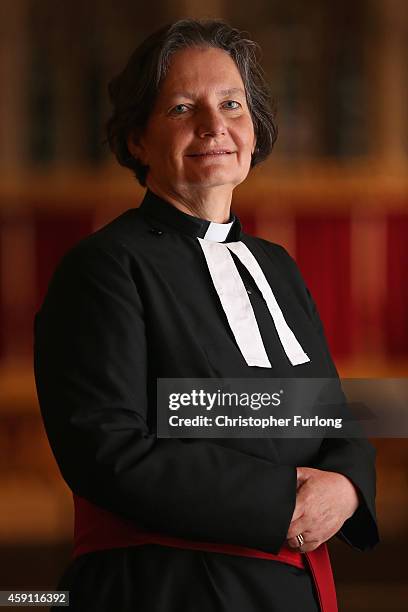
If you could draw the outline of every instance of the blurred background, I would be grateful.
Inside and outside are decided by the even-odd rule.
[[[102,142],[109,109],[106,83],[120,70],[138,42],[164,23],[183,17],[219,17],[244,30],[262,46],[264,69],[278,109],[279,138],[271,158],[251,172],[246,182],[234,192],[234,208],[247,231],[284,245],[298,262],[319,309],[340,374],[344,377],[395,378],[408,376],[408,3],[404,0],[260,0],[207,0],[206,5],[198,0],[151,0],[147,3],[128,0],[0,0],[0,544],[0,588],[53,588],[70,558],[72,527],[72,498],[55,465],[42,427],[32,372],[32,323],[56,264],[67,248],[125,210],[138,205],[144,193],[127,170],[119,167]],[[331,546],[341,611],[408,610],[408,586],[404,558],[408,543],[408,443],[402,439],[375,439],[378,456],[378,511],[383,543],[372,553],[361,554],[336,541]]]

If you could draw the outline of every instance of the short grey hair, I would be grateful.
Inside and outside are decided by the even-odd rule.
[[[113,111],[106,124],[107,141],[119,164],[131,169],[142,186],[146,186],[148,167],[144,165],[129,152],[127,142],[129,134],[142,135],[159,91],[160,86],[168,71],[171,56],[179,50],[192,47],[213,47],[222,49],[229,53],[236,64],[245,87],[248,106],[252,119],[257,142],[251,161],[251,168],[266,159],[271,152],[277,137],[277,127],[275,123],[275,111],[263,71],[260,65],[260,49],[259,44],[244,36],[248,33],[242,32],[219,19],[183,19],[168,25],[164,26],[147,37],[134,51],[122,72],[112,79],[107,87]]]

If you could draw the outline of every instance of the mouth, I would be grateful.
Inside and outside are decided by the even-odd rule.
[[[186,155],[189,157],[203,157],[218,156],[227,155],[231,155],[235,152],[228,150],[223,150],[219,149],[221,150],[215,150],[190,154]]]

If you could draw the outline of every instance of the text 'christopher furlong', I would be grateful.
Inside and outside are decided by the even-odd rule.
[[[225,415],[219,415],[214,418],[206,416],[200,415],[193,417],[180,417],[176,415],[169,416],[169,425],[173,427],[254,427],[264,429],[274,427],[329,427],[337,429],[342,428],[342,418],[325,418],[316,416],[308,417],[304,417],[297,415],[287,418],[277,418],[272,416],[260,418],[252,417],[244,417],[240,416],[236,417],[229,417]]]

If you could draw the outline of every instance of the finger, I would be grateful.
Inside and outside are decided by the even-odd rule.
[[[295,521],[292,521],[289,527],[287,535],[287,539],[294,538],[300,533],[303,533],[307,531],[305,519],[306,518],[302,516],[301,518]]]
[[[287,541],[287,545],[291,548],[295,548],[293,549],[299,548],[299,542],[296,537],[292,538],[288,538]]]
[[[315,548],[322,542],[314,535],[307,532],[300,532],[303,537],[303,543],[304,544],[300,545],[298,538],[294,537],[287,539],[287,544],[290,548],[297,549],[301,552],[307,552]],[[312,545],[314,548],[310,548]]]
[[[302,553],[310,552],[316,549],[323,543],[319,540],[314,539],[308,541],[305,539],[301,547],[298,542],[297,538],[292,538],[287,540],[287,545],[292,549],[297,550]]]
[[[298,467],[296,468],[297,474],[297,489],[299,489],[305,480],[304,472],[302,467]]]
[[[297,474],[297,484],[298,488],[306,481],[311,477],[313,470],[314,469],[302,467],[298,467],[296,468]]]

